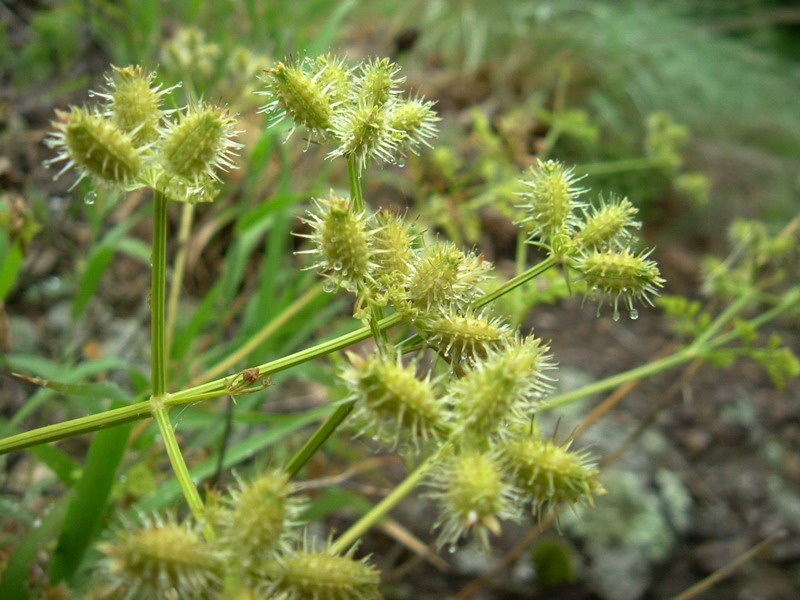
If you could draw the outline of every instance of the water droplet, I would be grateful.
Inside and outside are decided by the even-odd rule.
[[[97,96],[97,94],[95,91],[91,91],[91,89],[88,93],[88,97],[92,98]]]
[[[341,271],[343,267],[343,263],[340,261],[335,261],[332,266],[335,271]]]
[[[615,322],[620,320],[620,314],[618,310],[615,310],[612,316],[612,318]]]
[[[638,319],[639,315],[638,310],[634,308],[631,308],[629,312],[630,319],[634,320]]]
[[[401,161],[403,160],[397,162],[397,166],[401,168],[405,167],[405,161]]]
[[[326,280],[323,284],[323,291],[329,293],[333,293],[336,289],[336,284],[332,281],[330,280]]]
[[[456,545],[454,544],[450,544],[448,547],[448,552],[452,554],[456,552]]]
[[[97,198],[97,193],[94,191],[90,191],[85,195],[84,200],[85,204],[89,205],[93,205],[95,202]]]

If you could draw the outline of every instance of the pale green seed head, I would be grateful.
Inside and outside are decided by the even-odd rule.
[[[186,523],[180,524],[170,519],[152,517],[139,526],[130,526],[118,531],[115,540],[101,545],[100,550],[106,555],[105,566],[113,586],[128,597],[168,598],[175,597],[199,597],[212,594],[219,588],[223,557],[218,550],[207,543],[198,529]]]
[[[358,92],[358,102],[370,106],[382,106],[399,93],[399,85],[405,81],[405,77],[398,77],[400,67],[386,58],[382,58],[365,62],[360,65],[360,76],[357,82]]]
[[[487,356],[465,372],[463,376],[451,384],[449,397],[457,416],[456,420],[468,435],[476,439],[500,438],[505,439],[510,435],[510,428],[513,423],[525,423],[529,421],[539,404],[542,395],[551,389],[545,372],[554,367],[546,345],[532,335],[524,339],[514,338],[489,351]]]
[[[479,285],[487,279],[492,264],[473,252],[464,252],[449,242],[435,242],[423,250],[412,264],[412,269],[406,281],[404,297],[395,303],[417,315],[431,314],[436,315],[447,313],[452,308],[466,308],[481,292]]]
[[[208,180],[218,180],[217,171],[234,168],[233,159],[241,145],[232,140],[236,132],[236,120],[226,109],[206,104],[198,104],[191,107],[180,115],[176,121],[170,124],[165,132],[158,151],[158,160],[161,167],[168,177],[176,177],[194,185],[199,185]]]
[[[318,268],[331,284],[325,288],[331,292],[340,286],[352,292],[356,292],[360,286],[374,282],[373,273],[375,267],[373,246],[375,233],[365,212],[355,212],[351,198],[339,196],[332,190],[328,198],[315,200],[316,210],[309,213],[304,222],[312,228],[312,233],[308,235],[299,235],[310,240],[314,248],[299,252],[313,255],[318,261],[309,268]]]
[[[429,345],[434,348],[439,354],[457,365],[473,364],[484,359],[511,339],[513,334],[511,328],[501,319],[468,309],[464,310],[451,309],[436,316],[424,317],[416,321],[419,331]]]
[[[162,90],[160,85],[155,84],[155,72],[146,73],[139,65],[120,68],[112,66],[113,72],[106,76],[108,90],[100,95],[107,99],[107,109],[114,124],[131,136],[137,146],[142,146],[152,143],[160,136],[162,123],[166,113],[162,108],[162,97],[170,90]]]
[[[471,449],[463,449],[457,453],[448,455],[433,471],[429,485],[434,489],[428,495],[438,501],[440,515],[435,526],[442,529],[436,543],[438,547],[455,544],[459,539],[471,533],[477,538],[486,551],[489,546],[489,534],[500,535],[501,520],[517,520],[520,516],[518,495],[510,483],[506,481],[502,464],[494,454]]]
[[[569,443],[559,444],[552,440],[541,438],[537,433],[532,436],[525,436],[509,441],[502,446],[505,468],[513,474],[516,485],[525,497],[530,498],[534,512],[540,515],[547,508],[563,503],[571,505],[583,503],[592,505],[594,496],[605,492],[602,486],[596,479],[599,473],[590,454],[585,451],[570,451]]]
[[[638,211],[627,199],[612,195],[607,199],[601,198],[600,206],[584,211],[584,217],[576,237],[577,248],[589,251],[598,250],[618,250],[624,248],[630,244],[633,237],[632,230],[641,228],[641,223],[634,219]]]
[[[273,114],[277,121],[287,116],[294,121],[295,125],[305,127],[313,134],[323,139],[328,135],[333,111],[331,99],[326,92],[329,82],[314,77],[306,72],[307,66],[306,61],[301,60],[293,63],[276,62],[274,67],[266,71],[263,78],[267,89],[261,93],[268,97],[268,103],[260,111]]]
[[[69,112],[57,112],[58,121],[53,123],[54,129],[47,141],[49,146],[58,150],[59,154],[45,165],[61,161],[68,161],[56,178],[70,168],[75,167],[79,174],[78,182],[86,176],[91,176],[100,183],[124,189],[136,188],[145,168],[145,160],[141,150],[135,144],[133,138],[102,115],[89,109],[73,107]]]
[[[357,560],[353,558],[354,547],[344,555],[337,554],[329,545],[321,551],[314,551],[306,542],[303,549],[286,554],[279,559],[279,571],[276,579],[268,588],[268,597],[283,600],[373,600],[380,597],[378,589],[380,578],[380,572],[365,559]]]
[[[218,535],[222,544],[236,552],[238,559],[245,560],[265,555],[277,548],[284,542],[290,528],[294,525],[302,504],[291,496],[295,488],[290,484],[288,475],[278,469],[263,473],[251,482],[240,481],[238,487],[232,491],[228,504],[228,510],[218,527]]]
[[[574,268],[581,273],[587,287],[587,296],[592,299],[599,299],[598,310],[607,301],[613,305],[615,320],[619,318],[618,304],[621,299],[633,318],[638,318],[638,312],[633,305],[634,300],[644,302],[652,306],[651,295],[657,295],[664,282],[656,262],[647,258],[649,251],[636,254],[626,248],[619,251],[610,250],[590,252],[578,257],[573,264]]]
[[[356,103],[345,107],[334,114],[331,127],[333,134],[339,145],[329,153],[329,157],[341,156],[355,161],[359,171],[363,171],[370,161],[389,162],[395,161],[398,142],[389,121],[390,110],[387,105],[375,104],[359,99]]]
[[[411,99],[403,101],[398,101],[393,104],[389,119],[389,125],[398,141],[398,151],[402,153],[409,151],[416,154],[421,144],[431,147],[427,140],[433,137],[437,134],[436,122],[440,120],[433,108],[434,103],[416,99]]]
[[[443,431],[446,421],[445,405],[435,394],[430,378],[418,378],[414,364],[404,365],[399,357],[391,359],[382,355],[376,355],[363,359],[354,354],[348,354],[351,364],[341,372],[341,376],[351,394],[347,397],[355,402],[353,420],[360,425],[361,431],[383,441],[392,447],[401,441],[409,441],[416,449],[431,439],[438,439]]]
[[[575,175],[573,170],[554,160],[539,161],[530,168],[527,179],[521,181],[527,188],[521,195],[524,201],[519,207],[523,213],[523,217],[519,222],[527,231],[531,239],[550,245],[557,254],[569,254],[568,248],[573,232],[579,223],[576,210],[585,206],[578,199],[586,190],[577,186],[579,179]]]

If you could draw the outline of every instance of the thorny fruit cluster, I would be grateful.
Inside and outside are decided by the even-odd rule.
[[[572,171],[557,161],[538,161],[524,179],[519,221],[531,242],[550,254],[519,281],[498,285],[492,265],[475,252],[416,230],[414,223],[395,213],[367,208],[361,188],[362,174],[371,162],[400,162],[408,152],[417,152],[437,131],[432,102],[401,98],[399,68],[387,59],[371,60],[350,68],[344,60],[330,55],[277,64],[264,74],[266,111],[274,120],[289,119],[315,142],[332,146],[328,156],[348,159],[350,195],[334,192],[316,201],[304,220],[307,248],[330,293],[344,290],[355,295],[355,315],[374,333],[374,353],[364,357],[351,352],[340,376],[349,393],[336,409],[350,416],[358,431],[395,449],[400,443],[420,458],[420,467],[390,502],[396,502],[422,481],[439,508],[438,545],[454,546],[462,537],[474,536],[486,547],[505,521],[519,520],[526,505],[539,515],[560,505],[590,504],[603,490],[594,461],[587,452],[570,448],[572,441],[545,435],[532,420],[551,388],[553,361],[544,340],[518,331],[491,309],[491,301],[555,265],[583,281],[589,297],[612,303],[615,319],[620,301],[636,319],[635,301],[649,302],[663,282],[647,252],[633,251],[636,208],[626,199],[612,197],[591,207],[579,198],[585,193]],[[287,471],[277,468],[223,492],[211,491],[203,504],[189,479],[165,411],[166,378],[159,349],[162,291],[154,297],[154,380],[153,409],[194,517],[180,521],[167,515],[121,523],[100,548],[106,557],[88,597],[197,598],[363,599],[378,597],[379,572],[365,560],[353,557],[359,525],[337,540],[318,544],[298,524],[302,503]],[[210,201],[219,169],[230,168],[236,150],[234,117],[223,109],[199,103],[178,111],[163,110],[162,99],[166,94],[140,66],[113,70],[97,108],[75,108],[59,115],[50,143],[79,175],[126,190],[149,185],[158,200]],[[387,331],[385,314],[417,332],[408,339],[394,339]],[[377,513],[362,520],[365,527],[379,517]],[[163,248],[154,254],[154,261],[165,260]]]

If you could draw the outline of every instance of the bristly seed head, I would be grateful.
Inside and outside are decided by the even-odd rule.
[[[380,597],[378,586],[380,582],[380,572],[364,559],[358,560],[354,559],[355,546],[342,555],[334,551],[329,543],[322,551],[314,551],[306,541],[303,549],[279,557],[279,576],[268,588],[268,597],[283,600],[373,600]]]
[[[599,207],[593,207],[588,211],[584,210],[584,217],[576,237],[576,242],[579,248],[587,251],[600,250],[615,250],[624,248],[630,243],[633,237],[631,230],[641,228],[641,223],[634,219],[638,211],[627,198],[621,198],[612,194],[608,200],[601,197]]]
[[[445,406],[435,394],[430,377],[421,379],[417,377],[414,364],[404,366],[399,355],[395,360],[381,355],[374,355],[365,360],[349,352],[348,357],[351,364],[342,371],[341,376],[350,393],[347,399],[355,402],[353,420],[361,426],[363,433],[368,433],[393,447],[400,441],[409,441],[416,449],[429,440],[438,438],[444,429],[446,418]]]
[[[406,277],[410,272],[414,256],[413,242],[416,237],[411,231],[411,225],[402,217],[387,210],[383,210],[374,215],[375,233],[373,237],[374,259],[377,273],[381,275],[387,275],[398,274]]]
[[[390,127],[390,106],[383,104],[374,104],[359,98],[357,103],[334,113],[331,129],[339,145],[329,153],[329,157],[340,156],[354,159],[359,171],[363,171],[370,160],[393,162],[398,144],[397,132]]]
[[[655,261],[647,259],[651,251],[645,251],[635,254],[626,248],[620,251],[596,251],[581,255],[573,263],[574,268],[581,273],[587,287],[587,296],[591,299],[599,299],[598,313],[602,305],[607,301],[613,305],[615,321],[619,318],[618,304],[621,298],[629,311],[631,318],[638,318],[638,312],[633,305],[633,300],[640,300],[652,306],[650,295],[658,295],[658,288],[662,287],[664,280],[660,276],[660,272]]]
[[[524,211],[524,216],[519,223],[526,227],[531,239],[550,245],[557,254],[565,253],[573,232],[580,223],[575,210],[586,206],[577,198],[586,191],[576,185],[580,178],[576,177],[573,170],[554,160],[540,161],[530,168],[529,178],[521,181],[528,189],[522,193],[523,202],[519,207]]]
[[[513,475],[517,486],[525,497],[530,497],[534,513],[541,516],[545,510],[562,502],[571,505],[582,503],[593,504],[593,496],[605,493],[604,489],[596,478],[599,473],[590,454],[584,450],[570,451],[570,442],[559,444],[553,440],[539,438],[538,432],[532,436],[525,436],[507,442],[502,447],[505,467]]]
[[[451,309],[436,316],[420,318],[416,323],[422,337],[443,356],[455,364],[471,364],[484,359],[511,339],[513,330],[501,319],[489,316],[485,313],[476,313],[473,309],[457,310]]]
[[[178,118],[177,122],[170,124],[165,132],[163,141],[159,149],[160,162],[167,175],[179,178],[195,186],[207,180],[218,180],[217,170],[226,170],[234,167],[233,160],[237,150],[243,146],[232,140],[236,133],[236,119],[225,109],[206,104],[199,104],[191,107]]]
[[[298,252],[318,256],[318,261],[309,268],[319,268],[331,284],[325,289],[332,292],[338,287],[343,287],[349,291],[356,292],[359,286],[373,281],[374,260],[373,241],[376,230],[370,228],[370,222],[365,212],[355,212],[351,198],[338,196],[332,189],[328,198],[315,200],[316,212],[307,212],[308,218],[302,220],[314,230],[310,235],[298,235],[308,238],[315,248]]]
[[[160,84],[154,84],[155,72],[145,72],[141,66],[130,66],[123,68],[112,66],[112,73],[106,75],[107,89],[97,95],[106,100],[106,109],[113,123],[131,136],[135,144],[139,147],[152,143],[160,136],[162,122],[168,111],[161,108],[163,96],[173,89],[162,89]]]
[[[270,97],[272,101],[262,108],[261,112],[272,114],[276,122],[288,116],[298,125],[304,126],[314,135],[322,139],[327,137],[333,111],[332,100],[336,102],[340,101],[341,90],[335,82],[337,76],[331,71],[326,73],[333,78],[328,80],[324,75],[331,64],[338,65],[335,61],[316,62],[317,73],[306,73],[311,61],[301,60],[294,63],[277,62],[273,68],[265,71],[263,79],[268,88],[260,94]]]
[[[402,310],[407,310],[417,315],[438,314],[446,312],[452,308],[466,308],[481,292],[479,285],[486,280],[492,265],[481,256],[471,252],[465,253],[450,242],[436,242],[423,250],[412,264],[412,269],[405,284],[405,297],[396,299],[395,304]]]
[[[377,106],[384,106],[400,92],[398,86],[405,81],[405,77],[398,77],[400,67],[386,58],[363,62],[360,67],[361,74],[357,81],[358,100],[366,105]]]
[[[125,189],[136,185],[145,168],[145,162],[141,150],[137,148],[131,136],[107,120],[97,112],[84,108],[72,107],[69,113],[57,112],[58,121],[52,122],[55,130],[46,141],[47,145],[60,151],[56,157],[44,164],[48,165],[61,161],[68,161],[56,177],[58,177],[74,165],[80,175],[72,187],[89,174],[101,183]]]
[[[418,99],[403,100],[395,103],[389,116],[389,126],[395,133],[398,144],[398,151],[401,155],[407,151],[417,154],[421,144],[430,147],[428,140],[437,134],[436,122],[440,120],[433,109],[434,102],[428,102]]]
[[[336,110],[337,107],[347,100],[351,92],[352,84],[351,80],[352,72],[344,60],[331,54],[319,56],[314,60],[310,74],[320,86],[332,110]]]
[[[451,384],[449,399],[457,415],[457,421],[467,434],[478,440],[493,438],[506,439],[509,434],[509,426],[497,427],[500,423],[527,422],[535,411],[542,395],[552,389],[544,372],[554,368],[548,346],[539,339],[531,335],[524,339],[516,338],[505,342],[497,349],[490,350],[486,357]]]
[[[439,502],[441,513],[434,527],[442,527],[437,542],[437,547],[454,544],[462,537],[471,532],[477,537],[485,552],[489,547],[489,534],[497,535],[501,533],[500,520],[517,520],[521,517],[519,508],[520,498],[513,486],[506,481],[501,463],[494,454],[471,449],[465,449],[455,454],[451,454],[438,464],[431,473],[430,485],[434,490],[426,494]]]
[[[294,488],[289,481],[289,476],[280,470],[271,470],[262,474],[253,481],[248,483],[240,480],[238,488],[232,491],[228,510],[217,526],[220,540],[225,546],[236,551],[238,560],[254,559],[258,556],[263,557],[283,544],[290,528],[297,525],[296,520],[302,508],[302,502],[292,495]]]
[[[186,524],[179,524],[168,518],[152,517],[139,526],[132,526],[119,530],[115,541],[101,545],[100,549],[107,556],[106,566],[113,583],[125,597],[140,597],[173,599],[210,597],[218,586],[223,558],[217,550],[205,542],[197,528]]]

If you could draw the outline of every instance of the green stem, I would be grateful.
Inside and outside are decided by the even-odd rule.
[[[202,501],[184,460],[168,415],[168,411],[163,401],[164,397],[152,397],[151,402],[153,415],[160,429],[164,444],[175,474],[179,482],[184,496],[197,523],[203,522],[204,510]]]
[[[151,314],[151,331],[152,385],[154,397],[162,397],[166,395],[166,380],[165,326],[166,270],[167,210],[167,197],[155,190],[154,198],[153,244],[152,253],[152,278],[150,302]]]
[[[401,501],[412,492],[450,444],[446,441],[442,446],[417,467],[413,472],[388,495],[353,525],[333,543],[332,548],[333,552],[343,552],[360,538],[365,532],[382,519]]]
[[[166,319],[166,280],[168,209],[166,196],[157,191],[154,194],[154,206],[151,295],[150,299],[152,336],[151,343],[153,392],[149,402],[162,437],[172,466],[181,486],[183,493],[196,520],[201,521],[203,514],[203,505],[180,450],[165,404],[167,393]]]
[[[96,431],[101,429],[148,418],[151,414],[149,402],[145,401],[120,408],[28,431],[0,440],[0,455],[37,445],[49,443]],[[275,373],[341,349],[369,338],[371,334],[369,328],[362,328],[313,347],[257,367],[262,375]],[[168,406],[189,404],[207,398],[229,395],[225,390],[225,378],[171,394],[164,404]],[[796,306],[800,299],[800,288],[786,295],[778,305],[750,320],[755,328],[760,327]],[[614,387],[636,377],[628,375],[635,370],[641,376],[643,366],[617,376],[617,382],[598,387],[603,382],[597,382],[587,394],[581,390],[551,397],[561,404]],[[711,340],[707,345],[707,349],[717,348],[740,337],[739,331],[734,329]],[[382,320],[378,325],[383,329],[392,327],[402,322],[402,315],[396,314]],[[693,358],[686,355],[682,361],[668,356],[658,362],[663,365],[674,366]],[[699,355],[698,350],[693,350],[695,356]],[[689,349],[678,351],[686,353]],[[540,267],[541,263],[532,269]]]
[[[354,156],[348,156],[348,172],[351,196],[351,197],[355,211],[360,212],[365,210],[366,206],[363,194],[361,179],[357,162]]]
[[[292,479],[296,475],[351,412],[353,407],[354,402],[347,402],[336,407],[335,411],[328,417],[312,436],[297,453],[293,456],[284,469]]]
[[[151,417],[150,401],[146,400],[123,407],[35,429],[4,438],[0,442],[0,455],[38,445],[50,443],[139,420]]]
[[[540,275],[551,268],[556,265],[556,258],[550,255],[549,257],[511,279],[490,293],[476,300],[474,306],[478,308],[490,303],[534,278]]]
[[[752,298],[753,292],[748,290],[739,296],[710,324],[706,328],[696,339],[691,345],[691,347],[700,348],[704,347],[708,342],[712,338],[728,324],[732,320],[736,317],[743,308],[745,308]]]
[[[629,381],[644,378],[702,356],[705,351],[689,346],[659,360],[617,374],[572,391],[559,394],[547,398],[546,404],[539,409],[540,411],[549,410],[557,407],[619,386]]]

